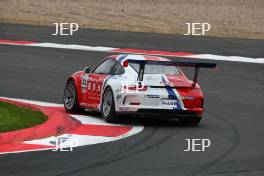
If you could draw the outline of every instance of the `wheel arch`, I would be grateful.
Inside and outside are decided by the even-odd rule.
[[[109,85],[104,86],[102,87],[101,98],[100,103],[100,107],[99,111],[102,112],[102,107],[104,94],[106,89],[109,88],[112,90],[111,86]]]
[[[80,88],[81,84],[82,76],[84,73],[83,71],[80,71],[76,72],[70,76],[68,78],[66,82],[66,86],[69,81],[73,81],[76,88],[77,94],[78,103],[80,106],[79,101],[80,103],[81,93],[81,86]]]
[[[77,94],[78,99],[79,99],[81,91],[80,93],[80,89],[78,85],[78,80],[74,77],[72,76],[68,78],[66,83],[67,85],[69,81],[73,81],[76,88]]]

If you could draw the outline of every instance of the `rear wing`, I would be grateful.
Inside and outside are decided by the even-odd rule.
[[[195,72],[193,78],[193,82],[192,86],[195,87],[196,84],[198,79],[199,68],[203,68],[216,69],[216,66],[218,66],[214,63],[209,63],[191,62],[184,62],[166,61],[161,61],[143,60],[136,60],[130,59],[129,58],[128,63],[136,63],[140,64],[139,73],[138,71],[138,76],[137,80],[140,82],[144,81],[143,80],[143,78],[145,67],[146,64],[159,65],[177,66],[189,67],[193,67],[195,68]]]

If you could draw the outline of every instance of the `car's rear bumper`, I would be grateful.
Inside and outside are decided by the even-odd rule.
[[[134,114],[148,116],[148,115],[162,117],[162,116],[176,118],[184,117],[201,116],[203,111],[203,99],[202,95],[198,96],[192,95],[192,99],[188,99],[183,101],[180,95],[172,98],[166,90],[162,89],[149,89],[147,93],[145,92],[132,93],[128,94],[124,93],[117,94],[115,99],[116,101],[115,107],[116,113],[121,114]],[[186,97],[185,93],[182,97]],[[191,95],[188,94],[189,98]],[[166,102],[169,102],[167,105]],[[170,102],[173,102],[171,105]]]
[[[129,110],[125,111],[118,111],[117,114],[121,114],[124,115],[128,114],[133,115],[139,115],[149,117],[161,117],[173,119],[177,119],[184,118],[193,117],[202,116],[202,108],[195,108],[195,110],[187,110],[169,109],[158,109],[144,108],[140,108],[138,109],[133,111]]]

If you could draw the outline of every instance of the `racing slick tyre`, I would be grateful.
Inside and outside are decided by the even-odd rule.
[[[183,118],[179,119],[180,123],[184,125],[198,125],[201,120],[201,117],[199,116],[195,116],[197,117]]]
[[[67,112],[73,113],[75,112],[79,112],[83,109],[79,107],[78,103],[78,99],[77,94],[76,87],[73,80],[69,80],[71,81],[68,81],[65,87],[63,98],[64,106]]]
[[[116,122],[117,118],[115,111],[115,105],[113,93],[110,87],[107,87],[105,91],[104,92],[103,97],[102,114],[103,117],[106,122]]]

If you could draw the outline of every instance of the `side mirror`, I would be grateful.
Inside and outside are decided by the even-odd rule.
[[[85,67],[84,70],[85,73],[90,73],[90,68],[89,67]]]

